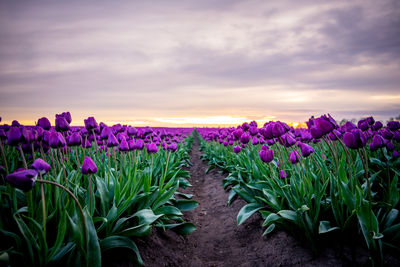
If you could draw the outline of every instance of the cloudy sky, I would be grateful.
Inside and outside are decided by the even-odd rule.
[[[374,115],[378,119],[384,120],[400,115],[400,1],[375,0],[335,1],[302,0],[298,1],[236,1],[232,0],[148,1],[0,1],[0,115],[7,124],[14,118],[29,125],[44,115],[54,121],[54,114],[70,110],[75,125],[83,124],[83,119],[90,116],[111,124],[119,122],[135,125],[185,126],[210,124],[214,125],[235,124],[254,119],[260,122],[271,120],[304,121],[311,115],[317,116],[329,112],[338,120]]]

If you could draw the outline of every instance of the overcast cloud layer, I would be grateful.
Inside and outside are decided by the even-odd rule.
[[[156,125],[175,125],[193,120],[195,124],[202,124],[208,119],[217,125],[233,117],[239,120],[253,119],[260,120],[279,119],[287,121],[304,121],[310,116],[331,112],[338,120],[373,115],[380,120],[400,115],[400,1],[230,1],[193,1],[0,1],[0,114],[4,121],[19,120],[32,123],[43,115],[54,119],[54,114],[69,110],[76,124],[82,124],[85,117],[95,116],[101,121]]]

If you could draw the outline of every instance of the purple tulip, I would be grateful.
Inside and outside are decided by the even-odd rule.
[[[14,126],[10,128],[7,133],[7,144],[11,146],[17,146],[21,141],[22,133],[21,135],[21,130],[17,127]]]
[[[349,121],[347,121],[342,127],[345,132],[350,132],[352,130],[357,128],[356,125]]]
[[[305,158],[309,156],[311,154],[315,152],[313,147],[307,144],[303,143],[299,143],[299,146],[301,150],[302,156]]]
[[[176,143],[174,142],[170,144],[167,148],[167,150],[174,152],[176,152],[178,147]]]
[[[400,153],[396,150],[394,150],[393,153],[393,157],[398,158],[400,157]]]
[[[378,150],[376,149],[381,148],[385,146],[384,140],[381,135],[377,134],[373,137],[372,143],[371,141],[370,145],[370,149],[373,151]]]
[[[82,138],[80,134],[76,132],[75,132],[67,138],[67,142],[68,146],[73,147],[73,146],[77,146],[81,145],[82,141]]]
[[[35,160],[31,166],[34,169],[39,173],[42,174],[42,175],[47,173],[51,168],[51,167],[47,162],[40,158],[39,158]]]
[[[93,130],[98,128],[98,124],[94,117],[88,117],[88,118],[84,120],[85,128],[89,131]]]
[[[382,128],[383,126],[383,124],[379,121],[375,122],[375,123],[372,127],[373,129],[377,131],[378,130]]]
[[[0,140],[4,140],[7,139],[7,136],[4,130],[5,129],[0,129]]]
[[[287,173],[283,170],[281,170],[280,173],[280,178],[283,179],[287,177]]]
[[[58,131],[62,132],[70,130],[70,126],[68,122],[65,117],[64,117],[60,115],[56,115],[55,125],[56,131]]]
[[[393,132],[386,128],[386,130],[385,128],[382,132],[382,136],[386,139],[392,139],[393,135],[394,135]]]
[[[128,126],[127,129],[127,134],[130,136],[136,136],[136,135],[138,131],[137,129],[131,126]]]
[[[127,141],[125,140],[127,139],[123,139],[120,144],[119,146],[119,150],[123,152],[125,152],[129,151],[129,145]]]
[[[90,157],[86,156],[85,155],[84,161],[82,165],[81,172],[83,174],[93,174],[97,172],[97,167],[93,160]]]
[[[296,142],[296,140],[292,137],[290,133],[286,133],[288,134],[285,134],[280,138],[279,142],[286,147],[290,147],[294,145]]]
[[[148,144],[146,147],[147,153],[152,154],[154,154],[158,152],[158,148],[156,144],[152,142],[153,143]]]
[[[114,147],[119,145],[119,143],[117,139],[114,134],[110,134],[108,137],[107,143],[107,147]]]
[[[258,134],[258,128],[253,126],[249,128],[249,132],[251,136],[254,136]]]
[[[271,162],[274,158],[274,151],[272,150],[268,150],[270,149],[264,150],[262,149],[259,153],[259,155],[262,161],[266,163],[267,163]]]
[[[359,129],[361,129],[363,131],[367,131],[369,129],[369,125],[367,121],[365,120],[361,120],[359,121],[358,121],[357,125]]]
[[[27,170],[23,170],[17,171],[8,175],[5,177],[5,181],[9,183],[12,186],[20,189],[26,192],[30,191],[33,187],[38,174],[37,170],[29,169]]]
[[[300,160],[300,156],[297,151],[298,150],[294,150],[290,153],[289,157],[292,164],[295,164],[299,162]]]
[[[144,146],[144,141],[141,139],[137,139],[135,142],[135,149],[139,150],[143,150]]]
[[[312,136],[314,139],[318,139],[322,137],[323,136],[323,132],[322,131],[319,127],[315,126],[313,126],[310,128],[310,132]]]
[[[240,129],[240,128],[236,130],[232,133],[235,138],[235,140],[239,140],[240,138],[243,134],[244,133],[242,129]]]
[[[21,126],[19,122],[17,120],[13,120],[11,126],[14,127],[20,127]]]
[[[388,151],[392,151],[396,148],[395,147],[393,143],[389,141],[389,142],[386,143],[386,148]]]
[[[38,126],[44,129],[45,130],[50,130],[51,126],[51,124],[48,118],[44,117],[43,117],[39,119],[37,123],[37,127]]]
[[[91,148],[92,146],[91,142],[88,142],[90,141],[86,139],[86,140],[82,142],[81,146],[84,148]]]
[[[365,146],[367,142],[367,139],[363,132],[359,129],[355,129],[350,132],[345,133],[343,137],[343,140],[346,146],[352,149],[356,149],[361,148]]]
[[[398,121],[389,121],[387,124],[387,128],[388,128],[392,131],[396,131],[396,130],[400,129],[400,122]]]
[[[284,124],[279,121],[278,121],[274,123],[271,130],[272,132],[273,137],[278,138],[284,134],[285,134],[286,130]]]
[[[239,153],[241,152],[241,147],[239,146],[234,146],[233,149],[234,153],[238,154]]]
[[[102,140],[108,139],[109,135],[112,134],[113,134],[112,128],[110,127],[104,127],[102,131],[101,132],[100,136]]]
[[[244,144],[245,144],[249,143],[250,139],[251,138],[249,134],[245,133],[244,132],[240,138],[240,142]]]

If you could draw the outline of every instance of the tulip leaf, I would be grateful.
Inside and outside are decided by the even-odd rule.
[[[186,222],[181,224],[173,228],[173,232],[174,231],[181,235],[187,235],[191,233],[196,230],[196,229],[195,225],[191,223]]]
[[[262,235],[264,236],[272,232],[275,228],[275,224],[270,224],[272,225],[269,225],[267,229],[264,231]]]
[[[277,213],[278,214],[282,217],[288,220],[290,220],[294,222],[297,220],[297,213],[295,211],[289,210],[282,210]]]
[[[135,258],[136,263],[140,265],[144,265],[142,260],[138,249],[134,241],[131,239],[127,237],[123,236],[110,236],[100,241],[101,252],[102,251],[106,251],[111,249],[120,248],[125,248],[129,249],[134,252],[136,257]]]
[[[198,206],[199,203],[197,201],[191,200],[184,200],[180,199],[182,200],[175,200],[175,206],[182,211],[190,211],[194,209]]]
[[[318,233],[321,234],[327,233],[341,228],[338,227],[333,227],[331,226],[329,221],[320,221]]]
[[[264,206],[258,203],[251,203],[246,205],[243,207],[242,207],[237,216],[237,224],[240,225],[245,221],[252,215],[257,211],[262,208]]]

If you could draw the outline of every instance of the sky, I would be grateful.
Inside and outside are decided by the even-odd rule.
[[[332,114],[337,120],[359,118],[371,115],[382,121],[400,115],[400,1],[388,0],[319,1],[315,0],[279,1],[194,0],[180,1],[104,1],[22,1],[0,0],[0,115],[4,124],[15,119],[30,126],[41,117],[46,116],[53,122],[56,113],[71,111],[73,125],[83,125],[83,119],[90,116],[109,124],[120,123],[141,126],[227,126],[253,120],[263,123],[270,120],[280,120],[288,122],[304,122],[312,115]]]

